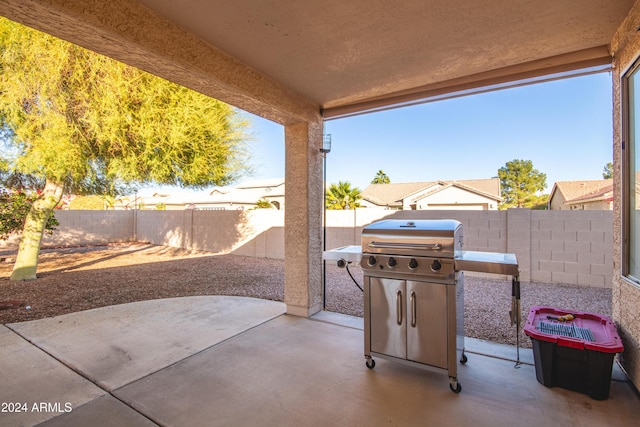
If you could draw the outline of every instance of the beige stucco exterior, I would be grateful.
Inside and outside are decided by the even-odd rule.
[[[319,119],[316,121],[285,126],[286,168],[285,179],[289,196],[285,209],[285,301],[288,313],[303,316],[309,316],[321,310],[322,306],[322,202],[323,198],[322,161],[323,122]]]
[[[611,47],[615,59],[613,77],[613,84],[614,104],[613,108],[614,136],[613,146],[614,160],[614,219],[613,310],[613,316],[625,345],[625,351],[622,357],[623,365],[637,387],[640,387],[640,288],[621,277],[622,245],[622,183],[621,179],[622,151],[622,111],[621,78],[625,71],[640,55],[640,38],[637,30],[640,19],[640,1],[638,1],[630,12],[628,17],[622,24],[612,40]]]

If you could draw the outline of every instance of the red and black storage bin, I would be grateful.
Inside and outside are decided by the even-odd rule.
[[[560,387],[586,394],[597,400],[607,399],[609,394],[613,361],[615,354],[623,351],[623,345],[613,321],[608,317],[590,313],[563,310],[541,306],[533,306],[530,311],[524,331],[526,335],[530,337],[532,342],[537,381],[547,387]],[[572,315],[574,320],[566,320],[566,315]]]

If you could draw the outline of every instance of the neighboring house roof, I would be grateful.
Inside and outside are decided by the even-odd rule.
[[[274,178],[272,179],[254,180],[243,183],[235,186],[234,188],[238,189],[261,188],[273,188],[283,186],[285,182],[284,178]]]
[[[284,178],[261,180],[250,181],[234,187],[216,187],[210,190],[198,192],[169,194],[154,194],[153,201],[159,202],[169,205],[209,205],[214,204],[218,205],[223,204],[254,204],[261,199],[268,199],[278,197],[284,197],[285,191]]]
[[[613,184],[606,185],[607,186],[577,198],[571,199],[566,202],[570,204],[589,203],[603,201],[613,201]]]
[[[491,195],[501,200],[502,200],[501,193],[501,186],[499,178],[492,178],[488,179],[464,180],[451,181],[458,184],[461,186],[466,186],[476,190],[487,195]]]
[[[423,189],[433,186],[437,182],[416,182],[412,183],[401,183],[379,184],[371,184],[364,189],[361,194],[362,199],[366,200],[374,204],[381,206],[401,206],[404,199],[409,196]]]
[[[564,204],[572,204],[577,200],[585,198],[589,199],[595,197],[599,194],[603,194],[613,189],[613,179],[604,179],[602,180],[563,181],[556,182],[553,187],[549,200],[549,206],[551,206],[555,198],[562,200]]]
[[[451,187],[456,187],[468,191],[468,192],[477,194],[487,198],[492,199],[498,202],[502,200],[500,194],[499,179],[491,180],[456,181],[443,182],[445,181],[438,182],[435,186],[425,193],[422,193],[411,199],[412,202],[419,200],[445,190]],[[491,185],[486,185],[487,183],[482,182],[480,186],[475,186],[482,181],[493,181],[497,182],[497,192],[495,186]]]
[[[399,207],[403,205],[403,201],[408,199],[412,202],[451,187],[457,187],[473,193],[479,194],[486,197],[497,201],[501,201],[500,190],[500,182],[498,178],[493,178],[489,179],[420,182],[406,183],[371,184],[361,192],[362,199],[379,206]]]
[[[249,181],[234,187],[215,188],[209,193],[209,197],[203,198],[202,203],[213,202],[222,203],[226,202],[233,203],[237,203],[254,204],[260,199],[266,198],[281,197],[285,196],[285,182],[283,177],[277,179],[259,180]],[[198,201],[193,202],[198,203]]]

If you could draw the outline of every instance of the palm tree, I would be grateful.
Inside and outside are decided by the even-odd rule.
[[[374,178],[371,182],[371,184],[389,184],[390,182],[390,178],[385,174],[383,170],[379,170]]]
[[[330,210],[345,210],[354,209],[360,206],[359,200],[361,199],[361,193],[360,189],[356,187],[352,188],[350,182],[346,181],[339,181],[339,184],[331,184],[330,188],[327,191],[326,204],[326,208]]]
[[[257,201],[255,207],[252,209],[270,209],[274,207],[271,202],[263,198],[262,198]]]

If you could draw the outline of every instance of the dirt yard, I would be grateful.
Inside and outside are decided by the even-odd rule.
[[[284,300],[284,262],[280,260],[253,258],[233,255],[216,255],[208,253],[193,253],[180,249],[144,244],[124,244],[118,245],[41,250],[37,280],[24,282],[9,282],[15,253],[0,255],[0,324],[27,321],[106,306],[152,299],[204,295],[227,295],[246,296],[279,301]],[[514,345],[516,341],[515,327],[510,326],[508,313],[511,305],[511,282],[506,280],[494,280],[465,277],[465,336]],[[611,289],[524,282],[522,286],[522,317],[524,322],[531,306],[539,305],[611,315]],[[327,263],[326,296],[326,310],[363,317],[363,296],[345,270],[338,268],[332,263]],[[362,285],[362,270],[356,265],[350,268],[357,282]],[[521,332],[519,336],[521,346],[530,346],[529,339]]]
[[[227,255],[218,256],[207,253],[193,253],[180,249],[142,244],[104,246],[42,250],[39,258],[38,279],[34,281],[9,282],[15,254],[5,256],[4,262],[0,263],[0,305],[19,305],[19,307],[0,310],[0,324],[43,318],[105,306],[152,299],[200,295],[230,295],[251,296],[282,301],[284,292],[283,279],[284,262]]]

